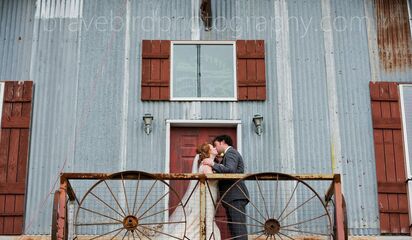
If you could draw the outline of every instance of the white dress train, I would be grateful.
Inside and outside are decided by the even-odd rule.
[[[189,186],[182,199],[183,205],[188,200],[185,208],[186,220],[186,231],[185,235],[187,239],[194,240],[200,239],[200,191],[199,184],[196,185],[197,181],[195,180],[191,180]],[[213,201],[216,203],[218,195],[218,181],[214,180],[207,182],[210,189],[210,194],[206,185],[206,239],[221,240],[221,236],[220,231],[214,220],[215,213],[215,209]],[[169,218],[169,222],[178,222],[184,220],[184,216],[181,208],[176,210]],[[167,233],[173,236],[183,236],[183,229],[174,227],[172,223],[165,229]],[[198,155],[196,155],[193,162],[192,173],[203,172],[204,165],[198,166]],[[159,236],[155,239],[172,239],[174,238],[163,236]],[[195,189],[191,197],[190,195],[194,187]]]

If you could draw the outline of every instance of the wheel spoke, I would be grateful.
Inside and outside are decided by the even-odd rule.
[[[133,239],[135,239],[134,232],[133,231],[131,232],[132,234]]]
[[[123,218],[126,216],[124,216],[108,204],[92,192],[89,193],[96,198],[105,205],[114,211],[118,214]]]
[[[210,187],[208,183],[208,181],[206,181],[206,185],[210,196],[211,197],[214,208],[216,208],[216,204],[214,199],[213,196],[213,195],[211,191]]]
[[[124,215],[125,217],[126,215],[126,214],[123,209],[120,205],[117,199],[114,195],[111,189],[107,183],[106,180],[103,180],[103,181],[107,187],[115,201]]]
[[[288,201],[285,207],[277,219],[281,219],[282,216],[285,211],[289,205],[294,194],[296,190],[298,185],[299,185],[300,182],[296,182],[298,183],[296,184],[290,197],[288,200]]]
[[[258,186],[259,191],[262,198],[265,209],[267,215],[267,219],[269,219],[270,218],[266,203],[266,201],[263,195],[259,180],[258,180],[257,176],[255,176],[256,182]]]
[[[151,240],[153,240],[148,236],[142,231],[141,231],[137,228],[135,229],[147,238]],[[139,238],[140,238],[140,237],[139,236]]]
[[[123,229],[123,227],[116,229],[105,233],[95,237],[91,238],[90,240],[96,239],[107,235],[111,233],[115,232],[121,229]]]
[[[86,211],[97,214],[98,215],[111,219],[119,222],[121,223],[123,222],[119,220],[114,218],[98,212],[93,210],[82,207],[78,207],[85,210]]]
[[[284,226],[281,227],[288,227],[302,224],[308,222],[318,219],[322,217],[327,216],[326,212],[325,214],[309,219],[296,223]]]
[[[255,208],[262,218],[266,220],[266,219],[259,209],[255,206],[251,200],[245,193],[237,184],[236,186],[242,193],[247,199],[251,205]]]
[[[137,195],[140,183],[140,173],[139,173],[136,185],[136,189],[135,194],[133,207],[132,212],[133,214],[136,206],[137,196]]]
[[[248,215],[237,208],[230,204],[225,201],[222,200],[222,202],[226,204],[231,207],[237,211],[250,218],[263,225],[265,224],[256,219]]]
[[[305,231],[294,229],[284,229],[283,227],[282,231],[289,231],[294,232],[305,233],[315,235],[329,236],[331,234],[319,233],[307,231]]]
[[[137,233],[136,232],[136,236],[141,240],[141,238],[139,234]],[[136,231],[138,231],[137,228]]]
[[[127,198],[125,186],[123,174],[121,174],[121,178],[123,190],[126,203],[126,204],[128,215],[130,215],[130,211],[128,202],[128,198]]]
[[[276,199],[278,195],[279,181],[279,174],[277,174],[276,186],[274,198],[273,205],[273,218],[275,218],[276,208]]]
[[[245,233],[247,234],[244,234],[237,236],[232,237],[224,239],[224,240],[228,240],[240,238],[246,236],[250,235],[249,234],[249,233]],[[262,232],[264,232],[264,230],[259,230],[261,231],[258,231],[250,233],[250,234],[258,234]]]
[[[76,226],[86,226],[101,225],[118,225],[123,223],[119,222],[103,222],[101,223],[87,223],[73,224]]]
[[[148,212],[155,206],[166,196],[171,192],[169,191],[166,193],[152,205],[142,214],[141,214],[139,218],[143,217],[147,212]]]
[[[252,226],[263,227],[263,225],[252,224],[237,222],[233,222],[229,221],[219,220],[215,219],[215,222],[219,222],[232,224],[236,224],[243,225]]]
[[[126,230],[125,234],[123,236],[122,240],[126,237],[126,234],[128,234],[128,230]]]
[[[139,226],[144,225],[161,225],[170,224],[185,223],[185,221],[175,221],[171,222],[163,222],[147,223],[140,223]]]
[[[265,234],[265,232],[263,232],[263,233],[258,236],[259,237],[257,237],[253,239],[257,239]],[[266,240],[268,237],[267,235],[267,237]]]
[[[162,210],[158,212],[154,213],[150,215],[148,215],[144,217],[139,218],[139,222],[140,221],[147,218],[151,217],[164,212],[168,211],[177,207],[182,204],[180,204],[179,202],[179,204],[164,210]]]
[[[289,215],[298,209],[305,204],[311,200],[315,197],[317,196],[315,195],[313,195],[313,196],[301,204],[290,212],[284,217],[280,220],[278,221],[280,222],[287,218]]]
[[[155,229],[140,225],[139,225],[140,227],[145,228],[152,231],[157,232],[157,233],[165,235],[173,238],[181,240],[180,239],[180,238],[174,236],[167,233],[165,233],[161,231],[159,231]]]
[[[277,235],[282,239],[284,239],[280,236],[282,235],[290,239],[295,240],[295,239],[291,237],[286,234],[279,232]]]
[[[123,230],[124,229],[120,229],[120,231],[109,240],[111,240],[115,239]]]
[[[137,211],[135,212],[137,213],[132,214],[136,216],[140,210],[144,203],[154,187],[158,180],[155,180],[148,192],[141,203]]]
[[[199,183],[199,181],[197,181],[195,186],[193,188],[189,196],[186,200],[186,201],[183,205],[183,207],[187,207],[186,206],[193,194]]]

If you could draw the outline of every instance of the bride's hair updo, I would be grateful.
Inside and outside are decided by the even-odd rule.
[[[210,144],[206,142],[206,143],[201,144],[196,150],[196,153],[199,154],[199,165],[203,159],[211,157],[210,156]]]

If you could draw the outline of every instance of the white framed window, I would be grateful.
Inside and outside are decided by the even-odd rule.
[[[406,173],[408,179],[407,183],[408,190],[409,212],[412,212],[412,84],[400,84],[399,87],[401,108],[403,136],[404,146]],[[412,223],[412,214],[409,214],[410,219],[410,223]]]
[[[400,92],[400,96],[402,116],[402,120],[403,136],[404,141],[405,157],[407,170],[408,178],[412,179],[412,84],[399,84]]]
[[[235,41],[171,41],[171,83],[170,92],[171,100],[178,101],[237,101],[236,70],[236,45]]]

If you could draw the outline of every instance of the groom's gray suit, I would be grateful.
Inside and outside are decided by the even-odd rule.
[[[240,240],[247,239],[247,230],[245,224],[238,224],[241,223],[246,223],[246,213],[245,208],[248,203],[249,194],[244,182],[240,182],[235,186],[223,197],[222,202],[224,207],[225,207],[228,219],[228,222],[238,223],[236,224],[229,224],[229,227],[232,237],[240,236],[234,239]],[[239,152],[232,147],[229,147],[226,152],[220,164],[214,164],[212,168],[215,172],[220,173],[244,173],[244,164],[243,159]],[[219,183],[219,188],[221,197],[235,182],[230,180],[220,180]]]

